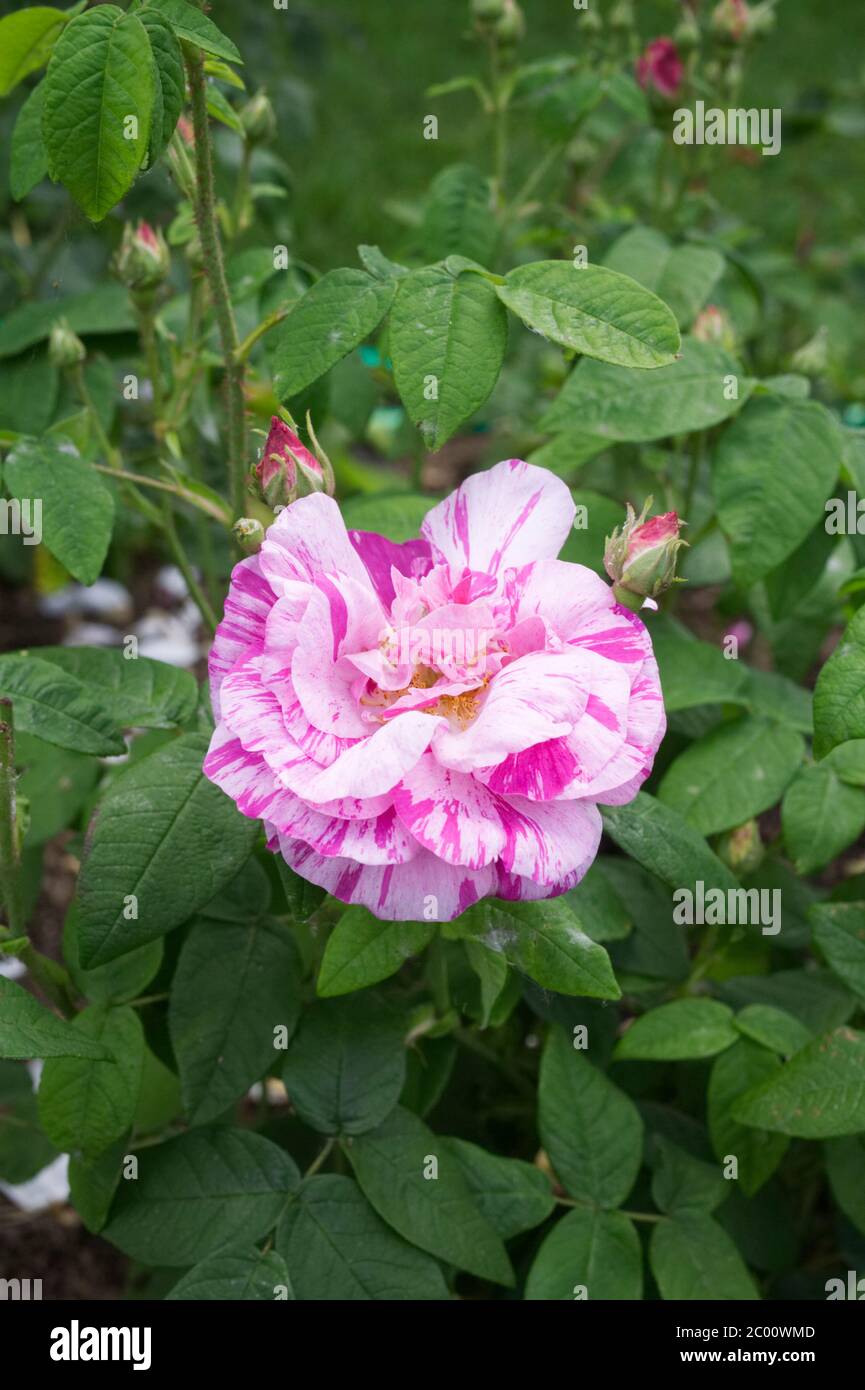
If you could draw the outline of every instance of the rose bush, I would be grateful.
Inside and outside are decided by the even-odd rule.
[[[11,155],[0,204],[0,1293],[43,1276],[46,1299],[94,1294],[155,1300],[648,1300],[647,1338],[692,1326],[678,1301],[832,1300],[862,1293],[865,1141],[865,503],[862,248],[855,189],[864,179],[855,0],[825,6],[769,1],[471,1],[462,7],[416,5],[402,26],[385,0],[286,6],[135,1],[5,7],[0,22],[0,134]],[[233,1310],[230,1342],[248,1348]]]

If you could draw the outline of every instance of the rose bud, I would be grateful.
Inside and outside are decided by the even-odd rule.
[[[247,141],[251,144],[266,143],[274,138],[276,131],[276,117],[271,103],[265,92],[259,91],[242,108],[239,115]]]
[[[522,11],[515,0],[504,0],[503,12],[495,25],[494,32],[497,39],[502,45],[510,45],[518,43],[523,39],[525,32],[525,19]]]
[[[651,41],[645,51],[637,60],[635,68],[637,80],[644,89],[652,88],[665,98],[674,98],[678,93],[682,83],[684,72],[683,64],[675,44],[669,37],[662,37]]]
[[[727,313],[716,305],[710,303],[697,315],[692,328],[692,335],[702,342],[718,344],[730,352],[736,351],[735,331]]]
[[[248,554],[256,554],[260,548],[266,533],[263,524],[255,518],[242,517],[235,522],[232,529],[242,549]]]
[[[272,508],[288,505],[298,497],[314,492],[332,491],[322,464],[311,451],[304,446],[295,432],[279,417],[273,415],[269,433],[260,459],[253,472],[252,489]]]
[[[155,230],[142,219],[135,228],[132,223],[125,223],[121,243],[112,261],[112,271],[126,288],[133,292],[154,290],[166,280],[170,268],[170,252],[161,231]]]
[[[752,15],[745,0],[721,0],[711,14],[711,27],[714,33],[724,40],[735,43],[739,43],[750,34]]]
[[[604,560],[605,569],[613,582],[614,594],[618,602],[638,612],[646,599],[654,599],[675,581],[676,558],[679,548],[687,543],[679,537],[680,522],[676,512],[671,512],[646,520],[652,499],[648,498],[638,519],[631,504],[627,504],[627,520],[620,532],[618,527],[606,541]]]
[[[762,862],[765,852],[758,824],[754,818],[745,823],[726,832],[719,838],[716,848],[717,855],[738,875],[754,872]]]
[[[52,365],[58,368],[74,367],[84,361],[86,354],[86,349],[82,341],[73,331],[66,320],[61,318],[52,326],[49,343],[49,358]]]

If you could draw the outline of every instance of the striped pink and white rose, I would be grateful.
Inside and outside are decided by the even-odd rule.
[[[542,900],[578,884],[597,853],[601,832],[599,805],[631,801],[649,773],[666,724],[651,640],[639,615],[616,603],[611,588],[591,570],[556,558],[571,529],[575,509],[567,486],[549,472],[515,459],[470,478],[424,517],[420,538],[397,544],[371,532],[347,531],[336,502],[320,492],[295,501],[269,528],[259,553],[238,563],[210,657],[211,690],[217,723],[204,771],[248,816],[264,819],[269,844],[296,872],[348,903],[361,903],[383,920],[451,919],[485,896]]]

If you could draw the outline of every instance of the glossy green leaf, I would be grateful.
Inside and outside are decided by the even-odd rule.
[[[865,609],[859,609],[847,627],[840,642],[820,672],[814,693],[814,753],[819,758],[823,758],[840,743],[865,738]]]
[[[243,60],[234,43],[224,35],[207,15],[201,13],[197,7],[183,0],[148,0],[148,8],[166,19],[179,38],[215,57],[229,63],[242,64]]]
[[[40,1004],[28,991],[4,976],[0,976],[0,1058],[21,1059],[67,1057],[103,1059],[110,1055],[105,1045],[58,1017]]]
[[[606,950],[586,935],[573,911],[562,901],[553,899],[539,902],[485,900],[463,913],[456,923],[446,925],[444,934],[465,938],[475,938],[490,949],[501,952],[508,963],[541,985],[564,994],[576,994],[615,1000],[620,994]]]
[[[390,307],[396,290],[396,282],[377,280],[362,270],[340,269],[328,272],[295,303],[284,320],[272,334],[272,361],[275,392],[282,401],[298,395],[365,340],[376,328]]]
[[[666,1060],[683,1060],[712,1056],[737,1042],[738,1035],[733,1024],[732,1011],[725,1005],[715,1000],[694,998],[677,1000],[658,1006],[635,1020],[621,1037],[614,1054],[617,1059]]]
[[[503,1240],[507,1240],[542,1223],[553,1210],[555,1203],[549,1179],[538,1167],[518,1159],[501,1157],[477,1145],[461,1139],[449,1138],[444,1141],[447,1148],[457,1159],[475,1202],[479,1209]]]
[[[865,1035],[848,1027],[840,1027],[814,1040],[793,1056],[776,1074],[744,1095],[734,1108],[734,1117],[743,1123],[802,1138],[819,1139],[858,1133],[865,1130]]]
[[[5,484],[10,495],[19,499],[42,499],[42,537],[45,545],[70,573],[83,584],[92,584],[100,574],[111,538],[115,511],[114,496],[97,472],[77,455],[71,445],[56,438],[45,436],[37,441],[21,440],[7,457],[4,469]]]
[[[43,66],[48,60],[54,46],[68,19],[68,15],[58,8],[45,6],[25,7],[0,19],[0,96],[4,96],[29,74]]]
[[[0,657],[0,694],[11,699],[14,706],[16,728],[48,742],[79,752],[104,756],[122,754],[125,750],[125,743],[119,730],[104,710],[98,696],[71,675],[35,656],[14,654]]]
[[[688,1214],[666,1219],[653,1227],[649,1250],[651,1267],[663,1299],[668,1301],[699,1300],[755,1300],[758,1296],[754,1283],[734,1243],[712,1217]]]
[[[58,1149],[80,1154],[86,1162],[92,1162],[131,1127],[136,1108],[143,1064],[144,1036],[139,1016],[133,1008],[93,1005],[76,1016],[75,1029],[102,1046],[111,1055],[108,1060],[62,1057],[50,1059],[45,1063],[39,1086],[39,1116],[45,1132]]]
[[[249,855],[259,826],[239,813],[231,800],[204,776],[201,765],[208,745],[207,735],[186,734],[129,768],[107,792],[90,825],[78,890],[80,955],[85,970],[101,965],[160,936],[184,922],[228,883]]]
[[[123,727],[150,728],[167,728],[186,723],[193,718],[198,700],[198,688],[194,677],[188,672],[164,662],[145,657],[127,658],[123,649],[49,646],[37,648],[39,660],[51,663],[99,693],[103,706],[115,723]]]
[[[773,806],[778,802],[800,767],[804,753],[804,740],[795,730],[757,716],[746,717],[722,724],[692,744],[674,760],[664,775],[658,789],[658,800],[681,813],[688,822],[705,835],[714,834],[741,824]]]
[[[508,274],[503,285],[495,287],[500,298],[526,325],[556,343],[602,361],[625,367],[658,368],[672,362],[681,345],[675,318],[666,304],[628,277],[592,264],[580,268],[566,261],[540,261],[517,267]]]
[[[253,1246],[239,1246],[213,1254],[193,1267],[173,1286],[167,1296],[168,1301],[284,1301],[295,1299],[284,1258],[274,1249],[262,1251]]]
[[[45,87],[44,82],[40,82],[29,94],[18,114],[12,134],[10,150],[10,190],[15,201],[20,201],[48,174],[48,163],[42,133],[42,117]]]
[[[436,923],[381,921],[364,908],[355,906],[343,913],[330,935],[322,961],[317,983],[317,993],[323,997],[341,995],[377,983],[395,973],[410,957],[419,953],[428,945],[436,931]]]
[[[567,1213],[546,1237],[537,1254],[528,1275],[525,1296],[527,1300],[571,1301],[584,1297],[590,1300],[636,1301],[642,1297],[642,1256],[639,1238],[633,1223],[620,1213],[587,1209],[576,1209]]]

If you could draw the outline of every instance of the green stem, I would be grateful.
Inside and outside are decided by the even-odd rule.
[[[202,246],[204,263],[223,351],[227,405],[227,427],[228,461],[232,507],[235,516],[239,518],[243,511],[246,463],[246,430],[244,389],[245,363],[236,356],[239,343],[237,329],[226,276],[222,244],[217,220],[212,153],[202,51],[184,44],[191,99],[195,145],[197,223]]]
[[[288,308],[282,307],[271,312],[250,333],[237,348],[235,352],[235,360],[239,362],[245,362],[252,349],[262,336],[284,319],[288,312]]]
[[[25,918],[20,876],[20,850],[16,811],[16,778],[14,748],[14,719],[12,702],[7,699],[0,699],[0,890],[5,908],[10,935],[14,937],[22,935],[25,929]]]
[[[177,533],[169,500],[163,497],[163,526],[170,549],[187,585],[188,590],[200,614],[205,625],[211,632],[215,632],[217,623],[213,610],[208,600],[196,579]]]
[[[324,1145],[316,1157],[309,1166],[304,1175],[305,1178],[312,1176],[323,1166],[330,1154],[336,1142],[334,1138],[330,1138]]]
[[[156,337],[154,307],[151,297],[134,296],[134,303],[138,319],[140,334],[153,393],[153,407],[152,411],[154,431],[158,439],[163,426],[164,406],[164,397],[161,368]]]
[[[82,364],[77,362],[71,369],[72,378],[80,400],[88,413],[93,430],[109,465],[117,467],[119,460],[119,453],[111,444],[87,385]]]
[[[438,1016],[442,1019],[450,1009],[450,991],[446,953],[446,944],[439,931],[433,940],[427,954],[427,979],[433,998]]]

